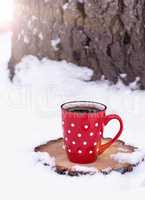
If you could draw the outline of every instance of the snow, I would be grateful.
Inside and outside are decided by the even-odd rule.
[[[130,84],[130,88],[134,90],[138,89],[138,84],[140,80],[140,77],[136,77],[135,81],[131,83]]]
[[[84,2],[84,0],[78,0],[78,2],[83,4]]]
[[[39,33],[39,36],[40,40],[43,40],[43,34],[41,33]]]
[[[116,113],[120,115],[124,122],[124,132],[120,138],[128,143],[144,149],[145,143],[145,136],[144,132],[145,128],[145,92],[136,90],[132,91],[129,87],[124,86],[120,81],[114,86],[107,81],[88,82],[92,75],[92,71],[85,67],[78,67],[72,64],[66,63],[65,61],[59,62],[44,59],[40,61],[36,58],[32,56],[28,56],[23,59],[21,63],[17,65],[16,76],[13,83],[9,81],[8,76],[7,63],[10,56],[10,34],[0,35],[0,98],[0,128],[1,132],[0,147],[1,164],[0,167],[0,182],[1,188],[0,198],[4,200],[19,199],[37,200],[44,199],[87,199],[91,198],[112,199],[123,199],[128,196],[132,199],[136,199],[142,196],[145,188],[145,161],[136,167],[133,172],[122,175],[117,172],[113,172],[109,175],[105,176],[100,173],[90,176],[75,177],[63,176],[58,175],[49,167],[44,166],[39,162],[40,157],[43,162],[48,160],[53,166],[54,160],[47,155],[38,155],[33,152],[34,147],[46,142],[51,139],[57,138],[62,136],[61,120],[60,105],[66,101],[75,100],[89,100],[101,102],[108,106],[107,114]],[[112,137],[117,130],[118,124],[114,122],[110,122],[105,129],[105,137]]]
[[[33,20],[31,21],[34,21],[38,19],[36,16],[32,15],[31,19]]]
[[[69,4],[70,3],[65,3],[63,6],[63,10],[66,10],[68,8]]]
[[[55,51],[58,51],[59,49],[58,45],[59,45],[61,41],[60,38],[55,38],[57,39],[51,40],[51,45]]]
[[[91,174],[95,174],[97,172],[96,168],[92,167],[87,167],[78,165],[74,165],[76,166],[72,167],[73,170],[81,172],[81,171],[86,172],[90,172]]]
[[[121,78],[126,78],[127,74],[123,73],[121,74],[120,75]]]
[[[120,147],[117,149],[121,152],[128,152],[128,149],[125,149]]]
[[[33,157],[34,155],[34,159],[36,159],[36,162],[41,162],[42,164],[46,164],[50,166],[50,167],[52,170],[55,166],[55,158],[54,157],[50,157],[50,155],[44,152],[43,153],[39,152],[35,153],[35,151]]]
[[[29,44],[29,40],[27,36],[25,34],[24,39],[24,43]]]
[[[141,162],[145,157],[145,150],[137,149],[135,152],[131,153],[124,153],[120,152],[116,154],[111,155],[111,156],[113,159],[114,160],[119,162],[120,163],[125,163],[136,164]]]
[[[34,28],[33,30],[33,34],[36,35],[38,31],[37,28]]]

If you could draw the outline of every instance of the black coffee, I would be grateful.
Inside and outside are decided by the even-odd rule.
[[[102,111],[100,109],[92,107],[83,107],[75,106],[77,107],[68,108],[67,110],[70,112],[83,113],[96,113]]]

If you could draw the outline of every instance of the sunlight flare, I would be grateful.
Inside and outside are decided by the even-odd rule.
[[[13,17],[13,0],[3,0],[5,1],[1,1],[0,12],[0,26],[6,25],[7,24],[11,22]]]

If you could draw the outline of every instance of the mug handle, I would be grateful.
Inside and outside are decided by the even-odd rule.
[[[98,154],[101,154],[113,144],[120,136],[123,130],[123,122],[121,118],[117,115],[116,114],[112,114],[107,116],[104,118],[104,125],[106,126],[110,121],[115,119],[119,121],[120,125],[120,128],[118,132],[115,137],[108,142],[109,143],[103,144],[101,145],[99,150]]]

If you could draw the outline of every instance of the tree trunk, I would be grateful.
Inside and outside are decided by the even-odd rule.
[[[9,65],[12,74],[13,74],[15,64],[19,62],[23,56],[30,54],[40,58],[47,57],[51,59],[60,60],[64,59],[68,61],[83,66],[90,66],[94,71],[94,79],[100,79],[103,74],[104,78],[116,83],[120,77],[126,85],[132,82],[137,78],[140,88],[145,89],[145,5],[145,0],[36,0],[15,0],[16,9],[15,10],[15,22],[12,45],[12,56]]]

